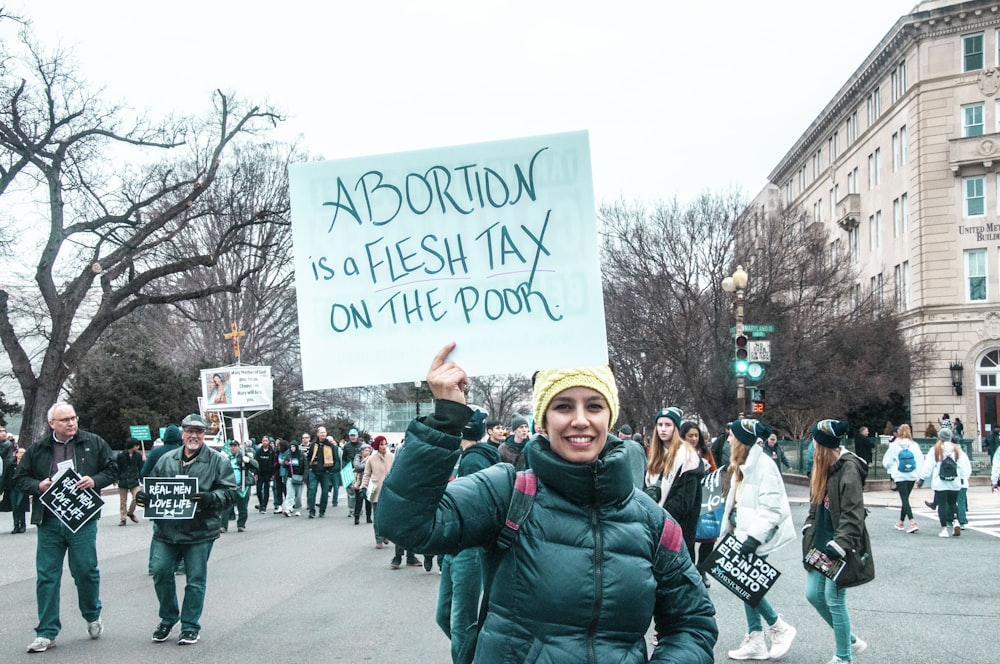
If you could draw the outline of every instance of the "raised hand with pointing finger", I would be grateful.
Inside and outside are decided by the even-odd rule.
[[[463,404],[466,404],[465,391],[468,385],[468,377],[464,370],[453,361],[447,359],[456,346],[456,342],[449,342],[437,353],[432,362],[426,378],[430,389],[435,399],[445,399]]]

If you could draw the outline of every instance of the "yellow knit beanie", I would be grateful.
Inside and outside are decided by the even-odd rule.
[[[567,389],[575,387],[586,387],[595,390],[605,398],[610,409],[609,427],[617,421],[619,408],[618,393],[614,376],[608,366],[594,366],[590,367],[538,371],[535,380],[532,402],[535,421],[545,428],[545,413],[549,404],[558,394]]]

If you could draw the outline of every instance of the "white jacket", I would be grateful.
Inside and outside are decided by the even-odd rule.
[[[993,453],[993,462],[991,472],[991,482],[993,486],[1000,484],[1000,454]]]
[[[722,523],[721,537],[732,531],[741,542],[750,535],[762,543],[756,553],[760,555],[766,555],[795,540],[797,537],[783,480],[777,465],[768,457],[764,455],[761,445],[757,444],[752,447],[745,464],[741,466],[743,477],[742,482],[733,481],[727,496]],[[736,512],[735,528],[731,526],[730,517],[735,505]]]
[[[911,439],[897,438],[890,444],[883,457],[882,465],[894,481],[916,481],[920,476],[923,464],[924,456],[917,443]],[[898,455],[900,450],[905,448],[911,450],[914,456],[915,467],[914,471],[908,472],[899,471]]]
[[[942,480],[939,475],[941,462],[936,460],[933,447],[926,455],[920,475],[920,479],[925,485],[930,478],[931,482],[931,488],[935,491],[959,491],[962,487],[962,477],[968,478],[971,474],[971,464],[967,454],[961,453],[957,460],[958,470],[958,478],[950,481]],[[943,444],[943,452],[945,456],[954,454],[956,447],[951,441]]]

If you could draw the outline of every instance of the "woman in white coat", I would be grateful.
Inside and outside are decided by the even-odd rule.
[[[913,440],[910,425],[902,424],[898,429],[895,438],[890,444],[882,459],[882,465],[895,483],[901,500],[901,507],[899,519],[895,526],[897,530],[904,530],[904,522],[907,517],[911,523],[905,532],[912,534],[918,532],[919,528],[915,520],[909,500],[913,488],[916,481],[920,476],[923,463],[923,455],[917,443]]]
[[[783,481],[778,467],[763,451],[762,444],[772,431],[755,419],[734,420],[729,426],[729,440],[732,451],[730,467],[732,478],[724,512],[720,540],[730,531],[742,544],[741,551],[764,557],[797,538]],[[783,620],[764,597],[756,607],[744,604],[747,621],[747,633],[739,648],[728,652],[729,658],[737,660],[778,658],[787,653],[796,634],[796,629]],[[765,635],[763,621],[768,625]]]
[[[921,486],[929,480],[935,493],[939,520],[942,529],[938,536],[944,538],[961,535],[960,525],[955,521],[957,517],[957,502],[963,474],[971,474],[971,464],[967,455],[963,454],[960,447],[952,442],[953,436],[952,429],[942,428],[937,434],[937,441],[926,456],[917,486]],[[952,458],[956,463],[956,471],[953,479],[943,479],[941,469],[947,458]]]

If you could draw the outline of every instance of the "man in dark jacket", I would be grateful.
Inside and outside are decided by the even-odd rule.
[[[140,476],[144,460],[139,450],[140,444],[138,440],[128,437],[125,443],[125,449],[117,454],[116,461],[118,480],[118,488],[120,499],[120,526],[126,526],[126,517],[134,523],[139,523],[134,513],[135,507],[135,496],[140,488]],[[131,505],[127,504],[131,495]]]
[[[154,521],[151,546],[154,588],[159,602],[159,624],[151,637],[154,642],[165,642],[177,621],[181,621],[180,645],[196,644],[200,637],[200,617],[203,609],[207,577],[207,563],[215,541],[220,535],[220,515],[229,509],[235,501],[236,487],[234,471],[226,457],[205,445],[204,440],[208,424],[199,414],[189,414],[182,422],[183,446],[164,454],[153,469],[150,477],[174,477],[182,475],[198,478],[198,492],[192,498],[198,507],[192,519],[158,519]],[[178,608],[174,569],[179,558],[185,561],[186,583],[182,607]],[[136,496],[141,507],[147,504],[148,496],[142,491]]]
[[[341,449],[342,467],[352,465],[355,457],[359,454],[362,443],[359,439],[359,431],[355,428],[351,428],[348,433],[348,440]],[[347,495],[348,505],[348,511],[347,516],[350,517],[355,514],[357,491],[348,485],[344,487]]]
[[[273,474],[273,470],[276,465],[276,449],[271,443],[270,436],[263,436],[260,444],[254,451],[258,464],[256,486],[257,502],[257,509],[259,513],[266,513],[270,495],[270,488]]]
[[[523,470],[525,466],[523,455],[524,449],[529,437],[529,424],[527,418],[519,414],[515,414],[512,418],[511,425],[512,432],[503,443],[500,444],[498,451],[502,462],[509,463],[513,465],[517,471]]]
[[[855,452],[868,466],[872,466],[874,444],[869,437],[869,430],[867,426],[860,426],[855,436]]]
[[[179,426],[175,424],[171,424],[166,427],[162,438],[163,444],[155,447],[150,451],[142,467],[140,475],[140,480],[151,475],[156,464],[163,455],[180,447],[182,443],[181,430]],[[151,577],[153,573],[152,564],[153,550],[150,546],[148,562],[148,573]],[[180,559],[175,567],[175,573],[182,574],[184,570],[184,560]]]
[[[104,630],[101,618],[100,581],[96,550],[97,518],[91,519],[74,533],[67,527],[37,499],[52,485],[54,476],[65,468],[73,468],[81,477],[77,484],[77,489],[93,489],[97,492],[116,481],[116,468],[112,452],[106,441],[94,434],[79,430],[77,416],[72,405],[60,401],[50,408],[47,415],[51,433],[31,445],[26,451],[14,474],[14,485],[25,494],[34,496],[31,520],[37,527],[36,562],[36,595],[38,611],[36,638],[27,648],[27,652],[43,652],[51,647],[60,630],[60,586],[64,560],[69,551],[70,570],[77,589],[79,607],[87,623],[90,639],[98,639]]]
[[[316,439],[306,452],[308,460],[307,489],[307,502],[309,513],[309,518],[315,518],[317,514],[317,489],[320,489],[320,499],[318,507],[319,517],[324,518],[333,476],[340,470],[340,450],[334,443],[332,438],[327,435],[327,430],[323,425],[317,428],[317,435]],[[334,494],[334,504],[336,504],[336,494]]]
[[[985,451],[990,455],[991,461],[996,453],[998,448],[1000,448],[1000,424],[994,423],[992,426],[990,434],[984,439],[984,443]]]

